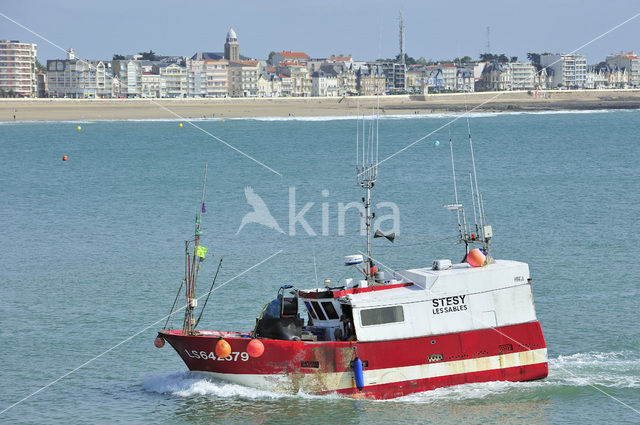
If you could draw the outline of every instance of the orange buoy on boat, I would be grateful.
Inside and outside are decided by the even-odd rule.
[[[220,339],[217,343],[215,347],[215,353],[216,357],[221,358],[227,358],[231,353],[231,349],[230,345],[226,340],[222,339]]]
[[[261,356],[264,352],[264,344],[258,339],[252,339],[248,344],[246,350],[249,356],[253,358],[257,358]]]
[[[165,339],[158,335],[155,339],[154,342],[154,346],[157,348],[162,348],[165,344]]]
[[[467,256],[467,263],[473,267],[479,267],[483,265],[485,261],[486,257],[484,253],[479,248],[475,248],[469,252]]]

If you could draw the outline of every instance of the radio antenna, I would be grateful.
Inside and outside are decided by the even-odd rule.
[[[356,167],[357,184],[365,190],[365,197],[363,197],[363,201],[365,208],[366,240],[366,259],[365,270],[368,286],[373,286],[371,250],[371,231],[372,219],[376,216],[371,211],[371,190],[374,186],[377,177],[378,167],[378,122],[379,116],[375,116],[375,122],[371,121],[369,127],[369,132],[366,131],[365,119],[363,115],[362,120],[363,125],[362,136],[362,140],[358,139],[358,144],[362,143],[362,147],[357,147],[357,153],[362,152],[362,157],[358,156]],[[372,112],[375,112],[375,105]]]

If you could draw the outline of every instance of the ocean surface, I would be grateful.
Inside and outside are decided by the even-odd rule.
[[[361,199],[354,172],[356,120],[344,118],[199,120],[196,125],[248,155],[242,154],[185,122],[149,121],[0,123],[0,423],[23,424],[58,423],[334,423],[339,424],[440,423],[562,424],[567,423],[640,423],[640,246],[638,240],[640,209],[640,111],[582,112],[475,114],[468,121],[473,138],[479,186],[484,198],[487,221],[494,226],[493,256],[530,263],[536,309],[549,348],[550,372],[548,379],[526,383],[493,382],[452,387],[386,401],[349,400],[337,396],[283,395],[216,381],[189,372],[172,348],[155,349],[153,341],[170,309],[183,274],[184,241],[193,235],[194,215],[200,203],[204,166],[208,163],[203,244],[210,250],[201,270],[199,294],[207,290],[221,255],[224,264],[199,328],[250,331],[264,304],[274,297],[281,283],[308,289],[327,278],[337,281],[351,273],[342,265],[343,257],[365,249],[357,210],[346,211],[341,225],[339,206]],[[435,258],[462,259],[463,247],[456,244],[456,217],[441,206],[454,201],[449,143],[452,138],[458,187],[468,220],[474,221],[468,175],[471,171],[466,119],[454,115],[383,117],[379,123],[381,164],[373,198],[380,219],[397,209],[399,220],[389,218],[379,224],[385,232],[398,225],[395,244],[376,238],[372,253],[379,263],[396,269],[430,265]],[[259,195],[282,231],[249,222],[240,229],[243,216],[252,211],[244,191]]]

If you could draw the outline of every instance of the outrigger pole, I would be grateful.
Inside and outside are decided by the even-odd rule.
[[[199,246],[200,238],[202,234],[201,223],[202,214],[204,210],[204,201],[208,163],[205,166],[200,207],[196,213],[196,221],[194,235],[194,241],[193,258],[190,260],[189,241],[185,241],[186,269],[187,291],[186,295],[187,303],[185,310],[185,317],[183,325],[183,333],[192,334],[195,329],[195,320],[193,317],[193,311],[197,306],[197,300],[195,297],[196,282],[200,264]]]
[[[374,186],[377,177],[378,163],[378,117],[376,117],[375,127],[372,121],[369,128],[369,136],[367,140],[364,116],[362,118],[362,141],[359,140],[358,133],[356,140],[356,170],[357,184],[365,190],[366,196],[362,199],[365,207],[366,245],[365,273],[368,286],[373,286],[374,280],[372,275],[371,239],[371,220],[375,217],[375,213],[371,213],[371,190]],[[362,143],[362,156],[360,157],[360,143]],[[379,98],[378,100],[377,112],[379,115]]]

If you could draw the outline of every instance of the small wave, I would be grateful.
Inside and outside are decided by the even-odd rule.
[[[170,394],[182,397],[189,397],[197,395],[212,395],[218,397],[229,398],[277,398],[278,394],[259,390],[239,385],[216,380],[199,373],[186,371],[184,372],[176,372],[166,375],[157,375],[146,379],[143,384],[143,388],[149,392],[154,392],[164,394]]]
[[[560,356],[550,360],[550,372],[548,380],[554,383],[575,386],[586,386],[595,385],[616,388],[640,388],[640,360],[635,353],[627,351],[619,351],[617,352],[600,352],[578,353],[572,355]]]
[[[291,116],[269,117],[220,117],[210,118],[206,117],[162,118],[126,119],[69,120],[44,120],[22,121],[0,121],[0,125],[41,124],[65,124],[109,122],[139,122],[143,123],[150,122],[219,122],[224,120],[274,122],[298,121],[303,122],[322,122],[335,121],[354,120],[358,117],[351,115],[341,115],[339,116]],[[515,115],[551,115],[574,114],[598,114],[614,112],[633,112],[637,110],[615,109],[599,109],[595,110],[563,110],[541,111],[514,111],[492,112],[468,112],[469,118],[486,118]],[[380,115],[379,120],[434,119],[447,119],[465,116],[465,113],[452,112],[447,113],[405,114],[396,114]],[[375,117],[370,115],[364,119],[372,119]]]
[[[492,381],[493,382],[475,383],[458,385],[449,387],[438,388],[433,390],[412,394],[394,399],[385,400],[391,402],[405,402],[431,404],[446,402],[453,402],[477,400],[481,400],[493,396],[499,396],[505,394],[513,395],[513,391],[528,391],[539,388],[544,385],[543,381],[520,382]]]
[[[99,122],[104,122],[108,120],[93,120],[79,119],[77,120],[42,120],[6,121],[0,121],[0,125],[22,125],[45,124],[93,124]],[[126,121],[124,120],[111,120],[114,121]]]
[[[274,392],[252,388],[215,379],[202,373],[185,371],[161,375],[157,375],[147,378],[143,383],[143,388],[148,392],[152,392],[164,394],[169,394],[181,397],[190,397],[198,395],[207,395],[222,398],[267,399],[298,398],[320,399],[335,398],[340,398],[334,394],[324,396],[308,394],[300,391],[296,394]]]
[[[456,112],[446,113],[406,114],[389,114],[380,116],[379,120],[434,119],[447,119],[466,116],[467,115],[471,118],[485,118],[502,116],[521,115],[551,115],[574,114],[596,114],[613,112],[618,110],[599,109],[595,110],[564,110],[542,111],[525,111],[481,112],[469,112],[468,114]],[[229,120],[250,120],[268,122],[290,121],[313,122],[339,121],[348,120],[354,120],[358,117],[351,115],[341,115],[339,116],[299,116],[265,117],[245,117],[229,118]],[[372,119],[375,117],[367,114],[364,119]]]

